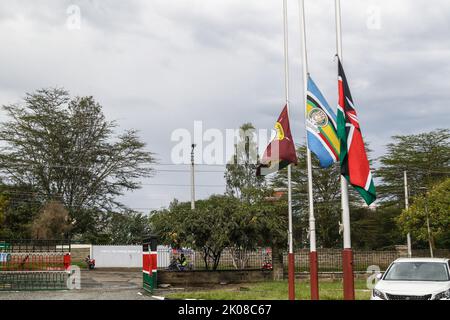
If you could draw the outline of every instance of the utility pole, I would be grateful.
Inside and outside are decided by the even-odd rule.
[[[425,204],[424,202],[424,207],[426,218],[427,230],[429,246],[430,253],[430,257],[433,258],[434,257],[433,246],[432,236],[431,231],[429,215],[428,208],[428,188],[426,187],[418,187],[419,190],[423,190],[425,191],[424,198]]]
[[[407,211],[409,207],[408,190],[407,176],[407,172],[405,169],[404,174],[404,181],[405,199],[405,208]],[[407,238],[407,243],[408,257],[411,258],[412,256],[411,236],[409,232],[408,231]]]
[[[194,150],[196,146],[196,144],[192,144],[191,155],[191,209],[194,210],[195,208],[195,188],[194,171],[194,164],[195,166],[194,159]]]
[[[432,258],[434,257],[433,248],[432,238],[430,225],[428,209],[428,202],[427,195],[425,195],[425,209],[427,226],[428,238],[430,253],[430,257]]]

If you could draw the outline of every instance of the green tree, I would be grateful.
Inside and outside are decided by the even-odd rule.
[[[6,215],[6,211],[8,207],[9,202],[7,197],[3,194],[0,194],[0,228],[3,227]]]
[[[139,178],[151,175],[151,165],[154,161],[152,154],[144,150],[145,144],[138,138],[136,130],[129,130],[119,135],[113,134],[117,123],[106,120],[102,112],[102,106],[91,97],[70,97],[68,92],[62,89],[42,89],[27,95],[22,103],[2,106],[9,119],[0,124],[0,138],[3,146],[0,151],[0,170],[11,183],[30,186],[37,194],[36,199],[42,203],[51,200],[57,200],[64,204],[75,224],[75,232],[84,233],[89,225],[80,225],[84,214],[102,211],[112,211],[125,207],[116,199],[126,190],[133,190],[140,187]]]
[[[230,228],[232,224],[230,217],[237,209],[238,202],[235,198],[226,196],[211,196],[209,199],[196,201],[196,208],[192,210],[189,202],[181,203],[177,201],[172,202],[168,210],[164,210],[152,213],[150,219],[152,231],[158,233],[164,243],[177,248],[188,247],[202,251],[206,269],[216,269],[219,263],[221,255],[224,249],[230,245]]]
[[[235,266],[239,268],[245,267],[248,261],[249,253],[259,246],[264,245],[272,247],[272,257],[275,279],[283,270],[282,254],[286,249],[287,238],[286,234],[287,224],[287,198],[282,198],[275,202],[267,200],[273,197],[273,190],[268,188],[264,177],[255,175],[259,159],[255,130],[251,123],[244,123],[240,128],[238,141],[235,146],[235,152],[232,159],[226,166],[225,177],[227,187],[226,192],[229,196],[234,197],[239,201],[238,210],[234,211],[231,217],[232,225],[230,231],[230,248]]]
[[[235,146],[235,153],[226,166],[225,176],[226,184],[226,194],[242,199],[246,198],[247,201],[251,201],[250,197],[255,188],[261,189],[264,185],[265,179],[260,176],[256,176],[256,170],[259,159],[256,139],[255,128],[251,123],[245,123],[240,127],[238,140]]]
[[[279,199],[273,198],[273,189],[267,189],[263,190],[255,188],[253,190],[247,189],[247,196],[253,201],[239,201],[236,210],[231,213],[230,220],[231,224],[229,234],[232,254],[237,268],[244,268],[247,264],[250,252],[254,251],[257,247],[266,246],[272,247],[274,253],[282,253],[286,250],[287,238],[287,198],[283,197]]]
[[[386,154],[379,158],[380,166],[376,171],[376,176],[380,178],[382,183],[377,186],[377,192],[380,198],[387,202],[395,204],[400,208],[404,208],[404,191],[403,172],[407,170],[410,197],[413,197],[424,192],[424,188],[428,188],[436,183],[441,181],[450,175],[450,129],[438,129],[433,131],[425,133],[410,135],[399,135],[391,137],[394,141],[388,144]]]
[[[1,211],[0,215],[2,216],[0,223],[0,238],[23,239],[32,238],[32,232],[31,227],[33,222],[41,209],[41,202],[35,198],[35,193],[27,186],[17,186],[0,185]]]
[[[433,247],[437,246],[448,247],[450,243],[450,177],[444,181],[430,188],[429,192],[415,197],[413,205],[407,210],[403,210],[402,214],[398,217],[397,221],[404,234],[410,232],[412,236],[423,241],[430,241]],[[430,224],[431,237],[429,240],[427,225],[427,216]]]
[[[150,231],[150,227],[148,217],[143,215],[143,214],[130,211],[131,212],[117,213],[113,213],[109,224],[108,231],[111,244],[119,245],[117,244],[127,245],[136,244],[140,244],[144,235],[148,234]]]
[[[359,248],[370,250],[381,249],[391,249],[396,245],[404,242],[404,238],[396,222],[398,215],[398,209],[391,206],[384,206],[376,208],[358,207],[353,207],[351,213],[351,223],[352,247]]]
[[[320,168],[318,159],[312,153],[312,163],[314,212],[316,223],[316,231],[317,245],[322,248],[342,247],[342,239],[339,233],[339,223],[341,219],[340,167],[338,163],[326,168]],[[401,235],[395,222],[395,218],[399,212],[386,207],[379,208],[367,207],[362,200],[360,196],[353,188],[349,187],[349,197],[351,216],[352,243],[354,247],[359,248],[373,249],[392,246],[398,242]],[[292,167],[292,186],[294,222],[294,234],[296,243],[300,246],[307,246],[309,242],[308,236],[309,224],[309,209],[307,185],[307,166],[306,145],[297,147],[298,165]],[[273,187],[287,187],[287,170],[282,170],[275,175],[272,181]],[[370,148],[366,143],[366,149],[370,154]]]
[[[237,248],[246,248],[246,250],[253,250],[258,246],[281,246],[285,248],[287,239],[286,235],[287,215],[287,208],[284,201],[269,202],[267,199],[271,192],[253,194],[254,203],[243,201],[229,195],[214,195],[207,199],[196,201],[196,208],[192,210],[189,202],[183,202],[173,201],[168,209],[152,212],[150,218],[151,230],[159,235],[163,243],[178,248],[187,247],[202,251],[206,269],[216,269],[219,263],[222,252],[226,248],[233,250]],[[240,256],[235,252],[235,268],[243,268],[246,264],[246,255]]]

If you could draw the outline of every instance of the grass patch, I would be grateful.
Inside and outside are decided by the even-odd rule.
[[[225,288],[208,290],[202,289],[197,291],[179,292],[166,295],[167,298],[178,299],[194,299],[217,300],[287,300],[288,296],[288,288],[287,281],[269,281],[259,283],[245,284],[229,286]],[[337,280],[335,281],[321,281],[319,287],[321,300],[343,300],[343,288],[342,281]],[[295,287],[297,299],[306,300],[310,300],[310,289],[309,282],[304,281],[296,281]],[[355,294],[357,300],[368,300],[370,297],[370,290],[367,289],[365,280],[355,280]]]

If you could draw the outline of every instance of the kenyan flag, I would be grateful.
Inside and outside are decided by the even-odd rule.
[[[375,187],[370,169],[366,152],[357,115],[341,62],[338,60],[338,82],[339,100],[337,109],[337,133],[340,143],[340,155],[341,173],[347,180],[360,194],[368,205],[375,201],[376,197]]]

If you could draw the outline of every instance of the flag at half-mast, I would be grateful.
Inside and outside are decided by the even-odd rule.
[[[372,176],[358,119],[349,88],[341,62],[338,59],[338,90],[339,98],[337,116],[337,131],[340,143],[340,155],[341,173],[347,180],[359,193],[369,206],[376,198],[375,187]]]
[[[276,134],[267,147],[257,168],[257,175],[266,175],[275,172],[284,168],[291,164],[297,164],[298,160],[296,154],[295,145],[291,134],[287,104],[283,109],[275,125]]]
[[[339,160],[339,146],[340,146],[336,128],[336,115],[329,106],[326,100],[310,76],[308,76],[307,89],[306,116],[307,141],[308,147],[316,156],[319,160],[320,166],[324,168],[328,167]]]

